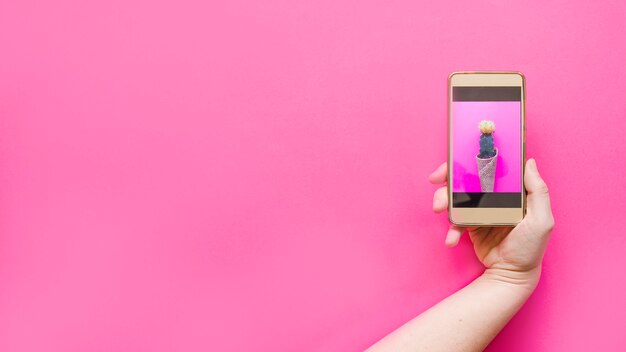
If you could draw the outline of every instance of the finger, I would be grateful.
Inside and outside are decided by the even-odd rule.
[[[457,225],[451,225],[448,231],[446,236],[445,245],[448,247],[454,247],[458,244],[461,237],[465,230],[464,228],[456,226]]]
[[[448,202],[447,187],[444,186],[439,188],[434,192],[433,201],[433,211],[436,213],[440,213],[444,211],[448,208]]]
[[[444,162],[433,172],[429,175],[429,181],[434,184],[438,184],[445,183],[447,180],[447,162]]]
[[[541,177],[538,171],[536,161],[533,159],[529,159],[526,163],[526,167],[524,179],[524,183],[527,193],[527,212],[530,217],[544,220],[548,219],[552,219],[552,215],[549,194],[547,186],[545,182]]]

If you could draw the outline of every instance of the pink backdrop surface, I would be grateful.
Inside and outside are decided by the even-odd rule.
[[[480,182],[477,165],[476,156],[479,152],[479,142],[481,133],[478,127],[480,120],[490,120],[494,122],[496,130],[493,134],[494,145],[498,150],[494,189],[494,192],[521,192],[521,179],[520,102],[452,102],[453,130],[453,176],[453,192],[481,192]]]
[[[626,349],[626,279],[626,241],[621,221],[626,204],[626,149],[623,136],[626,128],[626,3],[622,1],[426,1],[229,1],[169,0],[53,1],[0,1],[0,351],[359,351],[475,278],[482,270],[466,237],[457,249],[445,249],[446,216],[430,213],[433,188],[425,179],[446,157],[446,77],[454,70],[521,70],[528,78],[528,155],[535,158],[550,188],[557,225],[545,258],[542,281],[533,296],[487,350],[492,351],[613,351]]]

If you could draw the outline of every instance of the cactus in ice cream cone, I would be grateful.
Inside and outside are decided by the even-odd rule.
[[[495,122],[488,120],[482,120],[478,126],[481,133],[479,143],[480,147],[478,155],[476,157],[481,188],[481,192],[493,192],[494,188],[498,149],[494,146],[493,135],[495,131]]]

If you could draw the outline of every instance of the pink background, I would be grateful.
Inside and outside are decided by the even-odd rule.
[[[626,149],[623,136],[626,129],[626,3],[622,1],[325,1],[208,1],[174,0],[48,1],[0,1],[0,351],[359,351],[479,275],[481,268],[466,237],[457,249],[445,249],[446,216],[430,213],[433,188],[425,179],[446,157],[446,77],[452,70],[521,70],[528,78],[528,156],[535,157],[551,191],[557,225],[545,258],[543,279],[531,299],[491,345],[490,351],[614,351],[626,349],[626,241],[621,221],[626,204]]]
[[[452,102],[453,130],[453,188],[453,192],[481,192],[476,157],[480,148],[479,142],[481,133],[478,127],[480,120],[492,120],[495,124],[497,130],[493,133],[494,145],[498,149],[498,153],[494,188],[494,192],[521,192],[521,182],[520,121],[520,102]]]

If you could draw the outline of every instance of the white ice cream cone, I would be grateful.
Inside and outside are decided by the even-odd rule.
[[[498,149],[495,148],[496,154],[490,158],[482,159],[477,156],[476,157],[477,164],[478,168],[478,173],[482,192],[493,192],[494,188],[496,168],[497,164]]]

